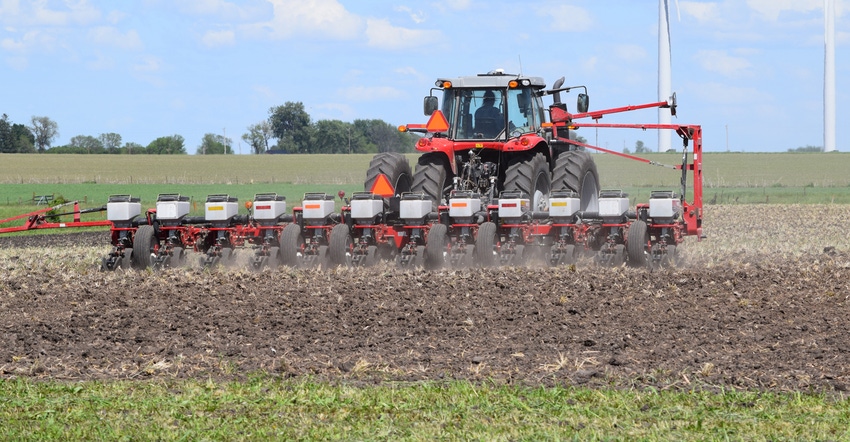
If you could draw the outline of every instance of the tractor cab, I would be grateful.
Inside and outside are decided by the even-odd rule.
[[[446,137],[456,140],[480,140],[503,141],[529,133],[538,133],[547,117],[539,91],[546,87],[541,77],[525,77],[507,74],[498,70],[486,74],[448,79],[437,80],[436,85],[443,93],[443,100],[441,108],[435,95],[426,96],[424,108],[426,116],[433,114],[439,107],[446,119],[449,127]]]

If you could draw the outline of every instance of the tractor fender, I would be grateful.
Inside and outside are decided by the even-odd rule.
[[[416,145],[416,150],[424,153],[429,152],[438,152],[445,155],[451,168],[452,173],[456,176],[458,172],[455,157],[454,141],[443,138],[422,137]]]

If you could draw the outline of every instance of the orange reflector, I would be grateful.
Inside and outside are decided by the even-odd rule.
[[[370,190],[374,194],[379,195],[385,198],[388,198],[393,196],[395,194],[393,185],[390,182],[386,175],[380,173],[377,177]]]
[[[467,207],[468,204],[465,202],[452,202],[450,207],[461,208]]]
[[[518,87],[519,83],[515,80],[511,80],[509,83],[509,87],[511,88],[515,88]]]
[[[407,126],[401,125],[402,126],[398,126],[398,131],[401,132],[407,132],[408,130]]]
[[[306,209],[321,209],[321,205],[319,204],[305,204],[304,207]]]
[[[448,122],[443,114],[440,110],[436,110],[431,116],[426,126],[427,130],[430,132],[447,132],[449,128]]]

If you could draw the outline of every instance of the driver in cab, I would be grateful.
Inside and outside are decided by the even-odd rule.
[[[495,138],[501,133],[504,128],[504,118],[499,108],[495,107],[495,93],[491,90],[486,90],[483,96],[483,105],[477,109],[474,115],[475,128],[474,131],[477,137],[491,139]]]

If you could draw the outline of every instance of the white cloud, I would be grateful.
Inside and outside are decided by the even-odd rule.
[[[205,46],[210,47],[232,46],[235,42],[235,32],[231,30],[224,30],[220,31],[209,31],[205,33],[201,40]]]
[[[409,29],[391,25],[388,20],[367,18],[366,37],[370,46],[386,49],[401,49],[426,45],[439,40],[442,34],[438,31]]]
[[[472,4],[472,0],[444,0],[439,2],[431,4],[431,8],[432,7],[442,12],[446,12],[448,10],[460,11],[461,10],[466,10],[470,8]]]
[[[224,0],[170,0],[175,2],[180,9],[190,14],[201,15],[214,15],[229,20],[244,20],[255,19],[263,15],[267,15],[271,8],[269,2],[262,0],[256,0],[231,2]]]
[[[729,55],[726,51],[718,50],[702,50],[695,53],[694,57],[704,69],[729,77],[739,77],[743,75],[749,75],[751,72],[752,65],[746,58],[742,57]]]
[[[140,59],[140,62],[133,66],[133,70],[137,72],[144,73],[159,72],[162,68],[162,62],[159,58],[152,56],[145,56]]]
[[[111,46],[127,50],[138,49],[142,48],[143,44],[138,34],[135,30],[130,30],[125,33],[121,33],[121,31],[113,27],[107,26],[100,26],[89,29],[88,36],[91,41],[97,44],[107,46]]]
[[[29,10],[20,11],[19,19],[23,19],[23,22],[30,25],[43,26],[54,26],[83,25],[95,22],[101,18],[101,12],[86,0],[68,1],[63,1],[65,9],[51,9],[47,0],[36,0],[29,3]]]
[[[721,19],[720,8],[718,4],[713,2],[708,3],[689,1],[683,1],[679,3],[680,11],[684,14],[695,18],[698,22],[705,23],[714,22]]]
[[[363,20],[358,16],[346,10],[344,6],[335,0],[269,0],[273,6],[273,16],[272,21],[257,23],[246,28],[247,32],[256,33],[277,39],[286,39],[294,35],[308,35],[333,39],[352,39],[358,36],[363,26]]]
[[[410,7],[404,6],[396,6],[394,9],[397,11],[408,14],[411,19],[414,23],[420,24],[426,21],[426,14],[422,10],[418,10],[414,11]]]
[[[823,11],[823,0],[746,0],[747,6],[754,10],[763,18],[769,21],[777,21],[783,12],[800,13],[814,11]]]
[[[569,5],[562,5],[554,6],[549,4],[537,7],[537,15],[541,17],[545,17],[549,20],[548,29],[557,32],[582,32],[590,30],[593,25],[593,21],[589,12],[585,9],[577,6]]]

